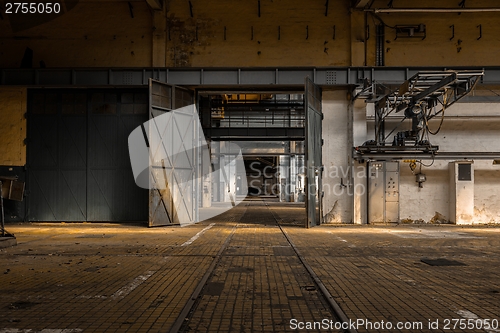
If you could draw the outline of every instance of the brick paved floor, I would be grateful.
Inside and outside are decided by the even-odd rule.
[[[370,330],[360,327],[359,332],[500,332],[500,329],[474,330],[444,329],[445,319],[500,320],[500,227],[420,226],[411,225],[391,226],[322,226],[311,229],[300,228],[305,216],[303,206],[246,201],[241,205],[221,216],[194,226],[184,227],[147,228],[137,225],[103,224],[66,224],[32,223],[9,225],[7,229],[17,236],[18,246],[0,250],[0,333],[139,332],[168,332],[225,241],[234,232],[184,329],[191,332],[291,332],[290,319],[309,321],[333,317],[328,306],[274,221],[271,212],[282,220],[283,227],[309,264],[350,319],[366,319],[375,322],[423,322],[423,329],[397,330]],[[431,266],[422,262],[423,258],[444,258],[461,262],[465,266]],[[428,321],[439,320],[439,329],[428,328]],[[191,237],[206,229],[196,240]]]
[[[354,226],[346,225],[341,227],[323,226],[306,231],[291,227],[286,228],[296,246],[324,283],[349,318],[374,321],[408,322],[424,322],[424,330],[413,329],[409,332],[500,332],[500,329],[478,330],[454,328],[443,330],[445,320],[475,318],[500,320],[500,227],[465,227],[444,225]],[[424,258],[433,259],[444,258],[460,262],[465,266],[431,266],[422,262]],[[290,207],[273,207],[274,211],[284,220],[290,215]],[[439,320],[441,329],[431,330],[427,328],[429,320]],[[376,331],[359,328],[359,332]]]
[[[208,284],[209,288],[205,290],[189,324],[189,331],[206,332],[290,332],[290,319],[297,318],[303,321],[318,321],[332,317],[328,304],[315,287],[314,282],[300,262],[292,248],[277,225],[272,213],[263,202],[244,203],[246,209],[227,248],[223,253],[221,260]]]

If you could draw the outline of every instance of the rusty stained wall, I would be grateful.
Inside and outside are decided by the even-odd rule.
[[[39,68],[42,60],[48,68],[59,67],[140,67],[151,66],[152,52],[152,14],[145,1],[130,1],[132,11],[127,1],[110,0],[106,1],[93,1],[89,0],[71,1],[62,1],[64,14],[58,16],[42,15],[31,16],[26,14],[4,15],[0,22],[0,68],[19,68],[27,46],[33,50],[33,68]],[[35,24],[28,23],[35,20]]]
[[[167,14],[168,21],[167,58],[167,66],[178,67],[213,67],[292,66],[348,66],[350,62],[350,18],[348,1],[338,0],[329,1],[328,17],[326,15],[325,1],[315,1],[307,2],[295,0],[260,0],[260,18],[258,1],[239,1],[223,0],[208,2],[197,0],[191,0],[193,17],[188,1],[170,0]]]
[[[207,3],[200,0],[183,1],[179,0],[170,0],[167,13],[167,66],[179,67],[278,66],[374,66],[376,50],[376,25],[386,24],[383,48],[386,66],[495,66],[500,65],[496,55],[500,50],[500,12],[478,13],[419,13],[375,14],[350,9],[348,0],[329,0],[329,16],[325,16],[325,1],[313,1],[306,3],[296,0],[260,0],[260,18],[258,12],[258,1],[242,2],[223,0]],[[393,0],[394,8],[459,8],[457,0],[431,1],[409,1]],[[426,38],[396,38],[395,25],[419,25],[426,25]],[[500,7],[496,0],[479,0],[472,3],[468,1],[465,8]],[[387,0],[376,0],[371,8],[388,8]],[[451,25],[455,26],[453,37]],[[333,31],[335,25],[335,37]]]
[[[0,67],[19,68],[26,46],[34,50],[33,67],[39,67],[42,60],[47,67],[217,67],[316,66],[375,66],[376,36],[376,24],[386,23],[383,49],[387,66],[500,66],[496,54],[500,52],[500,13],[442,13],[374,14],[350,10],[350,0],[330,0],[327,17],[324,0],[305,1],[293,0],[268,0],[242,1],[220,0],[207,2],[200,0],[168,0],[165,12],[153,12],[143,0],[130,1],[132,13],[126,0],[95,1],[87,0],[64,0],[65,14],[56,17],[28,18],[20,20],[37,24],[19,24],[20,19],[5,15],[0,21]],[[430,1],[412,1],[392,0],[394,8],[413,7],[421,8],[432,7],[458,8],[458,0]],[[427,38],[395,38],[394,25],[426,24]],[[496,0],[479,0],[466,3],[466,7],[500,7]],[[388,8],[387,0],[376,0],[371,8]],[[454,39],[452,33],[451,24],[455,27]],[[479,24],[483,30],[480,38]]]
[[[384,50],[386,66],[499,66],[500,62],[498,55],[500,51],[500,12],[469,13],[465,12],[455,13],[380,13],[376,15],[368,14],[366,21],[369,26],[369,38],[367,42],[367,65],[374,65],[376,44],[375,25],[381,23],[380,19],[386,24]],[[460,8],[458,0],[449,0],[435,1],[431,0],[417,1],[392,0],[393,8]],[[417,25],[426,24],[426,38],[396,38],[396,32],[394,28],[397,25]],[[500,3],[495,0],[465,1],[466,8],[500,8]],[[388,0],[376,0],[371,8],[387,8]]]
[[[24,166],[26,163],[26,146],[24,143],[26,136],[26,121],[25,117],[26,109],[26,88],[0,88],[0,135],[1,139],[0,150],[0,165],[7,166]]]

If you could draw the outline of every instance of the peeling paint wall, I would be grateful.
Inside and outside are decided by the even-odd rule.
[[[419,188],[418,184],[415,180],[415,174],[421,170],[419,165],[413,174],[408,163],[400,162],[400,218],[403,223],[431,223],[434,217],[438,214],[444,215],[447,221],[449,218],[449,205],[450,199],[448,162],[436,161],[431,168],[422,167],[422,173],[426,174],[427,180],[423,185],[423,188]],[[428,165],[432,161],[422,161]]]
[[[432,167],[428,168],[424,167],[421,171],[427,175],[427,181],[423,184],[423,188],[419,188],[411,171],[407,163],[401,163],[400,202],[401,219],[402,223],[448,223],[450,219],[449,211],[450,195],[450,187],[448,161],[436,161]],[[500,208],[497,204],[500,193],[500,166],[494,166],[490,160],[485,161],[477,160],[474,163],[474,214],[475,214],[473,223],[479,224],[494,223],[500,223]]]
[[[0,165],[5,166],[24,166],[26,163],[26,146],[24,143],[26,136],[26,121],[25,117],[26,109],[26,88],[0,88],[0,134],[1,138],[0,153]]]
[[[475,223],[500,223],[500,205],[498,205],[498,198],[500,195],[500,165],[492,165],[492,161],[475,161],[474,166],[475,171],[474,176],[475,181],[474,196],[474,211]]]

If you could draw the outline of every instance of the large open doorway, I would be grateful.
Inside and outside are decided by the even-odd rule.
[[[213,143],[235,142],[241,147],[245,162],[246,174],[235,176],[234,184],[219,175],[212,183],[208,197],[212,203],[228,200],[227,192],[233,186],[237,195],[246,195],[238,191],[238,183],[245,176],[248,186],[248,198],[264,198],[285,203],[302,203],[307,211],[307,218],[303,226],[310,227],[321,224],[321,199],[322,150],[321,125],[322,118],[321,107],[321,89],[307,79],[304,90],[300,91],[237,91],[225,90],[199,91],[198,95],[200,120],[207,140]],[[211,152],[217,165],[220,158],[226,158],[225,154],[220,154],[215,147]]]

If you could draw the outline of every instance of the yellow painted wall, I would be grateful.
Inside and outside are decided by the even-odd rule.
[[[0,21],[0,68],[19,68],[26,48],[30,48],[34,51],[33,64],[34,69],[40,67],[40,61],[45,62],[46,66],[51,68],[58,67],[142,67],[151,66],[152,52],[152,14],[145,0],[131,2],[133,9],[133,19],[127,1],[117,0],[96,1],[88,0],[80,0],[74,7],[63,14],[55,17],[48,15],[36,15],[37,25],[30,28],[24,29],[27,25],[20,25],[20,13],[15,17],[3,14],[4,19]],[[24,21],[28,22],[34,18],[26,15]],[[68,3],[72,1],[63,1],[62,3]]]
[[[193,18],[190,14],[189,2],[182,0],[168,0],[165,12],[153,12],[143,0],[130,1],[134,8],[134,18],[131,18],[127,1],[119,0],[96,1],[80,0],[75,7],[58,17],[33,27],[17,31],[10,23],[15,20],[6,15],[4,20],[0,20],[0,68],[19,68],[26,46],[34,50],[34,68],[40,67],[40,61],[44,61],[47,67],[127,67],[172,66],[179,67],[204,66],[350,66],[350,16],[348,0],[330,0],[328,16],[325,16],[325,1],[306,2],[297,0],[261,0],[261,17],[258,17],[257,1],[243,1],[221,0],[215,1],[191,0],[193,7]],[[224,40],[224,26],[227,32]]]
[[[0,88],[0,161],[0,165],[15,166],[24,166],[26,163],[26,147],[24,143],[26,136],[26,121],[25,117],[26,109],[26,97],[27,93],[25,88]]]
[[[261,0],[260,10],[261,16],[258,16],[258,1],[243,1],[223,0],[207,2],[202,0],[191,0],[193,11],[193,17],[191,17],[188,1],[171,0],[167,11],[169,35],[167,46],[168,66],[182,67],[187,66],[315,66],[345,66],[350,64],[350,25],[348,0],[330,0],[328,16],[325,16],[325,1],[271,0]]]
[[[465,12],[459,13],[381,13],[377,15],[387,26],[385,30],[385,46],[386,66],[500,66],[500,60],[498,56],[500,52],[500,12],[469,13]],[[393,0],[393,8],[450,8],[459,9],[458,0],[446,0],[436,1],[432,0],[416,1]],[[425,24],[427,32],[424,40],[417,38],[396,38],[395,25]],[[368,62],[374,65],[375,45],[375,25],[381,22],[373,15],[369,14],[367,20],[370,27],[371,37],[368,41]],[[500,2],[493,0],[465,1],[466,8],[500,8]],[[371,8],[387,8],[388,0],[376,0]],[[450,25],[454,26],[455,34],[452,40],[452,31]],[[482,38],[478,39],[480,35],[479,25],[482,25]]]
[[[329,0],[329,16],[325,16],[325,1],[273,0],[261,0],[261,17],[258,16],[258,1],[243,1],[219,0],[208,3],[201,0],[192,0],[192,18],[188,2],[181,0],[169,0],[167,14],[167,66],[171,67],[282,66],[375,66],[376,24],[386,23],[384,50],[386,66],[499,66],[500,62],[497,55],[500,51],[500,12],[470,13],[438,13],[373,14],[359,10],[350,9],[350,0]],[[457,0],[444,0],[437,2],[433,0],[415,1],[393,0],[393,8],[459,8]],[[414,38],[396,38],[395,25],[426,24],[426,39]],[[466,8],[491,8],[500,7],[497,0],[466,1]],[[370,8],[387,8],[389,0],[376,0]],[[450,40],[452,36],[451,25],[455,28],[454,38]],[[310,29],[306,40],[306,27]],[[278,40],[278,28],[282,34]],[[483,29],[480,37],[479,24]],[[333,25],[336,32],[333,40]]]
[[[287,66],[375,66],[376,36],[375,26],[382,21],[386,24],[384,50],[386,66],[498,66],[500,49],[500,12],[480,13],[424,13],[372,14],[350,8],[351,0],[330,0],[328,13],[325,17],[325,0],[260,0],[260,18],[258,14],[258,0],[250,1],[218,0],[166,0],[166,10],[157,12],[150,9],[145,0],[110,0],[104,1],[82,0],[65,0],[65,13],[56,17],[36,18],[36,24],[19,24],[19,18],[6,15],[0,22],[0,68],[19,68],[26,46],[34,50],[34,68],[39,67],[42,60],[49,67],[264,67]],[[392,0],[393,8],[458,8],[459,0],[432,0],[414,1]],[[425,40],[414,38],[395,38],[394,25],[426,24],[427,33]],[[468,0],[465,8],[500,7],[497,0]],[[371,8],[387,8],[389,0],[375,0]],[[451,25],[455,26],[455,37],[451,39]],[[480,24],[482,28],[482,38],[478,40]],[[133,8],[131,17],[129,2]]]

